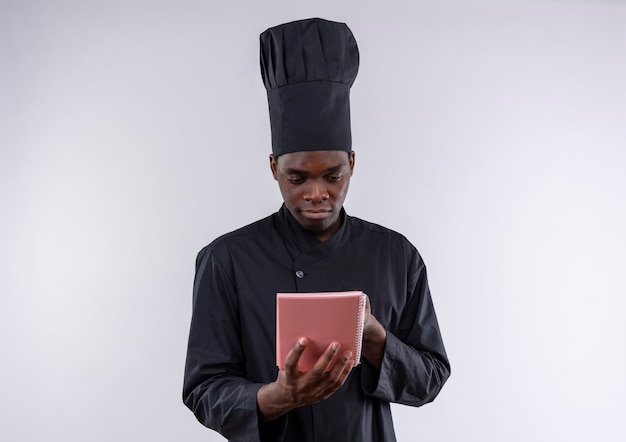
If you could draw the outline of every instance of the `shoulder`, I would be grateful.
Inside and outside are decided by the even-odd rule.
[[[413,246],[410,242],[403,234],[378,224],[370,222],[354,216],[347,216],[348,219],[352,228],[358,236],[364,236],[367,238],[372,238],[377,237],[384,240],[401,242]]]
[[[377,249],[381,251],[385,250],[391,253],[402,251],[404,255],[408,260],[421,262],[422,260],[417,248],[402,234],[396,231],[378,224],[367,221],[357,217],[347,216],[353,233],[351,240],[367,244],[370,249]]]
[[[271,236],[271,232],[275,230],[275,224],[273,219],[277,214],[273,214],[264,218],[220,236],[200,250],[198,254],[198,261],[209,254],[218,255],[229,254],[229,250],[239,248],[245,248],[258,243],[266,241]]]

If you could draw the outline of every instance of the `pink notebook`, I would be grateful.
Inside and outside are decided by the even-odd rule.
[[[277,293],[276,348],[276,363],[279,368],[284,368],[285,359],[290,350],[294,347],[300,337],[307,337],[309,342],[299,361],[298,369],[302,371],[308,371],[333,341],[338,342],[342,345],[338,355],[348,350],[352,352],[352,363],[354,367],[360,362],[366,295],[360,291],[343,292],[297,293]]]

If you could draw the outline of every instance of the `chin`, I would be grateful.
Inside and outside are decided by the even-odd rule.
[[[328,229],[329,226],[324,222],[317,222],[309,220],[301,220],[300,224],[306,229],[313,232],[317,233],[322,232]]]
[[[297,220],[302,227],[313,232],[321,232],[327,229],[332,225],[332,221],[327,219],[321,220],[315,220],[309,219],[305,217],[298,217]]]

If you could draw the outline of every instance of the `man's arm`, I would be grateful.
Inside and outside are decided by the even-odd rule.
[[[386,401],[416,406],[430,402],[437,396],[450,374],[450,367],[441,336],[428,284],[425,266],[418,252],[414,250],[408,286],[410,291],[399,326],[392,331],[385,328],[385,341],[382,345],[382,326],[371,314],[372,322],[371,335],[364,334],[363,354],[365,361],[363,368],[362,385],[365,393]]]
[[[209,246],[200,252],[196,264],[196,274],[194,283],[193,308],[186,362],[183,390],[183,400],[185,404],[202,424],[217,431],[230,440],[256,441],[260,439],[257,414],[256,395],[262,384],[252,382],[245,378],[244,353],[240,339],[239,308],[235,289],[226,271]]]

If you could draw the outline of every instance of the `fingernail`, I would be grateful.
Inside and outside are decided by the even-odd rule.
[[[298,344],[302,346],[305,346],[306,344],[306,340],[305,338],[301,338],[298,340]]]
[[[335,352],[339,349],[339,345],[338,343],[334,343],[332,344],[331,345],[331,349]]]

